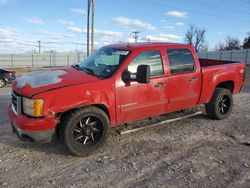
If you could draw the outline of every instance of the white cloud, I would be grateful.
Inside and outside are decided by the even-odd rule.
[[[123,36],[123,33],[122,32],[118,32],[105,30],[95,30],[95,34],[100,37],[105,37],[103,38],[108,37],[113,37],[114,39],[119,38]]]
[[[181,22],[177,22],[176,25],[179,26],[184,26],[185,24]]]
[[[176,27],[172,25],[166,25],[168,26],[164,26],[161,28],[166,29],[175,29]]]
[[[82,29],[78,27],[73,26],[69,26],[68,28],[67,26],[67,30],[74,33],[83,33],[83,29]]]
[[[158,35],[155,35],[157,36],[151,35],[146,36],[146,39],[149,39],[150,41],[161,42],[177,42],[181,40],[182,38],[182,36],[180,36],[173,34],[162,34]]]
[[[128,27],[133,27],[139,29],[151,30],[155,30],[157,28],[151,24],[147,22],[144,22],[138,19],[131,19],[124,17],[115,17],[111,19],[112,22],[116,24]]]
[[[165,13],[167,16],[175,17],[186,18],[187,18],[187,13],[186,12],[174,11],[169,11]]]
[[[54,40],[62,40],[66,39],[71,38],[75,35],[71,34],[65,33],[60,33],[52,31],[46,30],[38,30],[34,32],[33,33],[33,34],[38,35],[42,35]]]
[[[167,22],[166,21],[166,19],[161,19],[160,21],[163,23]]]
[[[24,52],[37,46],[37,42],[33,40],[28,39],[21,34],[22,32],[21,30],[17,30],[12,28],[0,28],[0,53],[20,52]]]
[[[220,31],[217,33],[220,35],[225,35],[225,33]]]
[[[118,32],[106,30],[99,30],[95,29],[94,32],[95,36],[106,38],[104,37],[121,37],[123,36],[122,32]],[[67,27],[68,31],[74,32],[77,33],[85,33],[86,35],[87,31],[86,29],[82,29],[78,27]]]
[[[0,0],[0,6],[1,6],[11,3],[15,2],[15,0]]]
[[[65,20],[63,19],[59,19],[58,22],[59,23],[66,26],[73,26],[76,24],[72,21]]]
[[[101,30],[95,29],[94,31],[94,35],[95,45],[99,46],[97,47],[101,47],[101,46],[113,43],[117,43],[117,42],[126,40],[127,41],[126,37],[125,37],[124,33],[120,32],[113,31],[107,30]],[[79,35],[77,36],[82,36],[85,37],[81,40],[86,41],[86,37],[87,31],[86,29],[82,29],[78,27],[67,27],[67,30],[73,33],[78,33]]]
[[[23,33],[27,31],[25,31],[8,28],[0,28],[0,53],[21,52],[33,52],[37,51],[38,47],[37,40],[41,40],[42,46],[42,51],[55,50],[59,52],[65,51],[70,51],[81,50],[85,51],[86,47],[86,29],[82,29],[78,27],[74,26],[67,27],[68,31],[63,33],[47,30],[37,30],[31,33]],[[109,30],[101,30],[95,29],[95,34],[94,38],[95,42],[95,48],[100,48],[101,46],[119,42],[125,42],[129,41],[134,42],[131,34]],[[178,42],[183,38],[177,35],[171,34],[160,34],[158,35],[149,35],[145,37],[140,37],[138,41],[147,41],[148,37],[152,41]]]
[[[86,10],[77,8],[74,8],[70,9],[70,12],[77,14],[86,15],[87,14]]]
[[[26,18],[25,20],[30,23],[32,24],[39,25],[43,25],[44,23],[44,22],[41,18],[35,17],[29,17],[31,18]]]

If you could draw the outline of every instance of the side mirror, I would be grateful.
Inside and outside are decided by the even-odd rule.
[[[132,80],[131,77],[131,73],[127,70],[125,70],[122,74],[121,76],[122,80],[126,83]]]
[[[127,70],[124,71],[121,76],[123,81],[126,83],[130,82],[131,81],[135,81],[139,83],[149,83],[150,81],[150,66],[148,65],[140,65],[137,67],[137,71],[136,73],[132,73]]]
[[[138,83],[149,83],[150,81],[150,66],[148,65],[140,65],[137,67],[136,80]]]

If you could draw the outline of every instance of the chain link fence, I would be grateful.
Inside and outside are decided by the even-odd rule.
[[[0,67],[18,68],[25,67],[47,67],[64,66],[79,62],[83,60],[86,56],[86,54],[84,53],[45,53],[39,54],[18,53],[14,54],[0,54]],[[239,61],[244,61],[245,63],[250,65],[250,49],[246,49],[248,50],[242,50],[220,51],[200,53],[199,54],[199,58],[210,59],[220,60]]]
[[[0,67],[9,67],[13,68],[30,67],[47,67],[64,66],[79,62],[85,58],[87,56],[83,53],[67,53],[69,54],[61,53],[51,53],[33,54],[29,54],[23,53],[25,54],[0,54]]]
[[[237,61],[242,61],[246,63],[246,64],[250,64],[250,49],[245,49],[243,50],[237,50],[221,51],[207,52],[203,53],[199,53],[199,58],[208,59],[220,60]]]

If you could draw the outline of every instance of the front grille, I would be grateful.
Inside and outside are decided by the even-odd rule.
[[[21,114],[22,110],[22,97],[17,94],[13,91],[12,94],[12,106],[13,110],[17,113],[15,114]]]

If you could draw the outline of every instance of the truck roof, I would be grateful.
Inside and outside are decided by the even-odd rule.
[[[184,48],[192,46],[189,44],[174,43],[164,42],[138,42],[136,43],[119,43],[115,44],[107,45],[107,47],[117,48],[126,49],[133,49],[142,48],[153,47],[172,46],[184,47]]]

